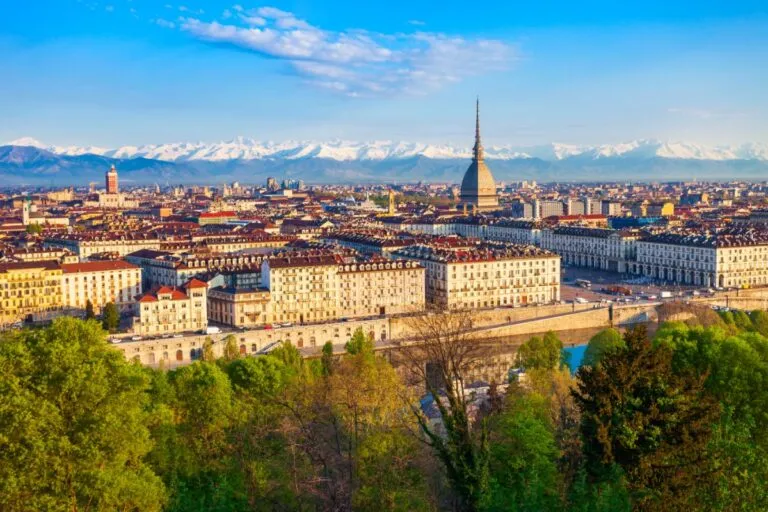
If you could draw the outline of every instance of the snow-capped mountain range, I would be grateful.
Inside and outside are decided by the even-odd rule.
[[[266,142],[242,137],[216,143],[186,142],[139,146],[125,146],[113,149],[90,146],[65,146],[47,145],[28,136],[5,144],[9,146],[35,147],[62,156],[79,156],[91,154],[116,159],[144,158],[169,162],[220,162],[234,160],[274,160],[327,159],[341,162],[397,160],[420,157],[438,160],[466,159],[471,157],[471,149],[447,145],[384,141],[363,142],[341,141],[318,142],[306,141]],[[649,159],[653,158],[691,160],[725,161],[738,160],[768,161],[768,144],[749,143],[738,146],[709,146],[679,142],[667,142],[656,140],[638,140],[619,144],[590,146],[553,143],[539,146],[521,147],[492,145],[485,148],[486,158],[498,160],[539,159],[546,161],[558,161],[570,159],[593,160],[616,158],[625,159]]]

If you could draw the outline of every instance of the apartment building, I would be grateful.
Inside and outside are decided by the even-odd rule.
[[[46,238],[43,244],[47,247],[61,247],[69,250],[83,261],[96,254],[107,253],[115,253],[122,257],[133,252],[143,249],[160,250],[160,240],[153,235],[135,234],[120,234],[101,233],[97,234],[89,233],[69,234]]]
[[[541,248],[557,253],[561,256],[563,263],[578,266],[595,268],[608,271],[624,273],[629,271],[627,263],[635,260],[636,242],[641,236],[639,232],[627,231],[619,231],[608,229],[564,226],[542,230],[541,241]]]
[[[30,318],[34,320],[42,320],[50,317],[61,311],[62,303],[62,295],[61,282],[62,270],[60,264],[55,261],[33,261],[29,262],[18,262],[0,263],[0,327]]]
[[[283,255],[263,261],[262,266],[263,288],[216,287],[208,293],[210,320],[241,327],[284,322],[309,323],[332,320],[419,311],[425,308],[425,270],[418,262],[387,259],[380,257],[363,260],[330,253]]]
[[[560,297],[560,257],[553,253],[531,246],[484,243],[467,250],[450,250],[422,245],[408,247],[396,252],[395,256],[419,261],[426,269],[426,298],[428,303],[441,308],[460,309],[508,306],[558,301]]]
[[[64,307],[84,311],[89,300],[92,304],[97,314],[107,303],[112,302],[122,311],[127,312],[131,310],[136,296],[140,294],[142,290],[141,268],[125,261],[100,261],[66,264],[61,265],[63,271],[61,279],[62,303]]]
[[[768,285],[768,231],[749,227],[734,227],[714,231],[694,232],[671,232],[655,235],[637,242],[637,260],[631,271],[655,279],[681,284],[720,287],[748,287]]]
[[[162,335],[183,332],[190,332],[204,330],[208,326],[207,303],[207,283],[193,279],[181,287],[175,287],[163,286],[152,289],[139,297],[134,308],[133,331],[142,336]]]

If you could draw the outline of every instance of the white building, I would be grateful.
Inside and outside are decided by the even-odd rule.
[[[625,273],[629,271],[627,263],[635,260],[636,242],[640,237],[640,232],[618,231],[609,229],[576,227],[557,227],[542,230],[541,241],[541,247],[556,253],[560,255],[564,263],[576,266],[590,267],[613,272]]]
[[[149,291],[140,296],[135,305],[135,314],[133,322],[133,329],[137,334],[149,336],[182,332],[192,332],[206,329],[208,324],[207,307],[207,285],[200,281],[193,279],[181,288],[164,286]]]
[[[747,227],[721,229],[717,231],[688,233],[684,232],[659,234],[637,242],[637,262],[632,268],[633,273],[647,276],[655,279],[682,284],[723,287],[751,287],[768,285],[768,231]]]
[[[135,298],[142,290],[141,268],[125,261],[96,261],[90,262],[63,264],[62,285],[63,307],[84,311],[89,300],[92,304],[95,312],[99,312],[107,303],[112,302],[120,309],[126,311],[131,309]]]
[[[429,303],[441,308],[454,309],[481,308],[553,302],[560,300],[560,258],[555,254],[530,246],[495,244],[482,244],[470,250],[452,250],[421,245],[408,247],[396,252],[396,256],[420,261],[426,267],[426,296]]]

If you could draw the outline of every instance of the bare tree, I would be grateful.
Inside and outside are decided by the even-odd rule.
[[[433,449],[445,468],[447,477],[460,503],[461,509],[472,511],[480,508],[488,486],[489,462],[488,433],[485,419],[474,426],[469,411],[468,395],[465,391],[468,378],[487,355],[487,347],[481,343],[472,327],[470,312],[465,311],[447,312],[432,312],[412,318],[408,321],[409,338],[397,342],[397,356],[408,371],[411,384],[422,386],[433,398],[442,420],[443,431],[434,426],[417,406],[412,407],[426,441]]]

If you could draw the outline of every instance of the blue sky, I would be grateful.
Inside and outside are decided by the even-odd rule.
[[[313,1],[255,3],[209,0],[5,0],[0,8],[0,143],[29,135],[50,144],[114,146],[192,140],[219,141],[240,135],[265,140],[307,139],[400,140],[471,145],[474,98],[480,94],[485,142],[489,144],[534,145],[553,141],[580,144],[615,143],[644,137],[712,144],[768,141],[768,2],[762,1],[516,2]]]

